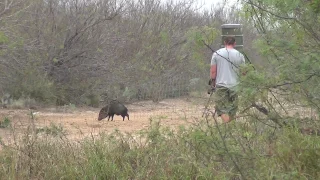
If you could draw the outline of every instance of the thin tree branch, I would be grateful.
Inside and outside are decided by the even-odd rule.
[[[307,77],[306,79],[298,81],[287,82],[280,84],[274,85],[267,88],[277,88],[288,85],[299,84],[309,81],[312,77],[316,76],[319,77],[319,72],[316,72],[312,74]]]

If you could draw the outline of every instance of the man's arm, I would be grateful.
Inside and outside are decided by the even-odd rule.
[[[215,64],[213,65],[211,65],[210,75],[211,79],[216,79],[217,71],[217,65]]]
[[[217,63],[216,59],[217,53],[213,53],[211,60],[210,76],[211,85],[214,87],[215,87],[217,72]]]
[[[215,64],[213,65],[211,65],[210,73],[210,77],[212,81],[212,84],[215,88],[215,83],[217,72],[217,65]]]

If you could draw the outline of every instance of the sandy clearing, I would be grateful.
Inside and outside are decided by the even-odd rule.
[[[10,119],[14,130],[16,134],[23,132],[33,121],[36,128],[50,127],[51,122],[57,126],[61,125],[66,132],[68,138],[77,139],[90,135],[95,135],[102,132],[108,133],[112,132],[116,129],[122,132],[135,132],[150,127],[150,119],[161,119],[161,124],[170,127],[175,128],[181,125],[187,125],[201,117],[204,110],[204,105],[205,101],[196,103],[187,98],[185,99],[170,99],[164,100],[158,103],[154,103],[151,101],[143,101],[125,105],[129,110],[130,120],[122,121],[122,116],[115,116],[113,121],[107,121],[107,118],[99,122],[97,119],[100,108],[44,108],[35,110],[21,109],[0,109],[0,120],[2,120],[6,117]],[[0,128],[0,135],[3,141],[9,143],[13,142],[13,132],[7,128]],[[31,115],[32,111],[35,114],[33,120]]]

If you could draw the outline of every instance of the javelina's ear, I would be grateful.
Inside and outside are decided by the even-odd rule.
[[[103,107],[100,111],[100,113],[104,113],[102,112],[107,113],[109,109],[109,106],[107,106]]]
[[[108,110],[108,106],[104,107],[101,109],[101,112],[107,112]]]

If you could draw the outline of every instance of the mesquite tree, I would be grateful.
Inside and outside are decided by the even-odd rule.
[[[319,1],[305,1],[301,0],[287,1],[268,1],[245,0],[242,7],[245,17],[255,26],[258,37],[255,43],[265,62],[262,69],[249,71],[242,79],[242,105],[249,106],[254,102],[260,101],[269,110],[267,119],[272,119],[277,125],[281,126],[296,119],[303,119],[308,118],[312,124],[319,118],[320,106],[320,66],[319,49],[320,45],[319,6]]]

